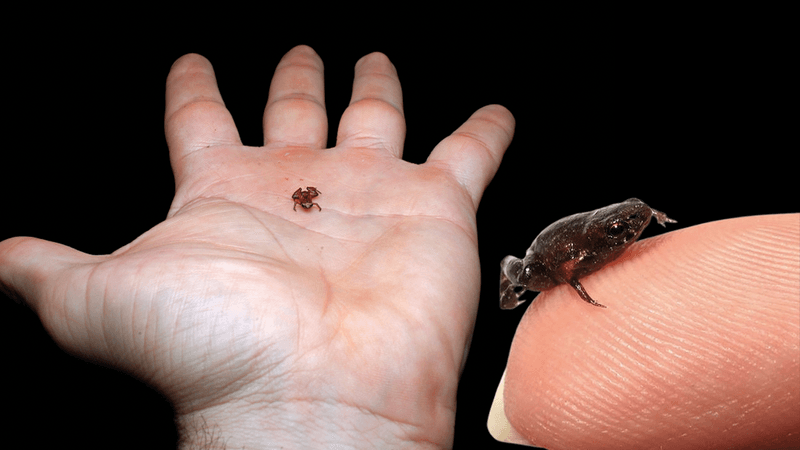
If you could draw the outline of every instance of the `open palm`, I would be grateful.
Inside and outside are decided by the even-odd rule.
[[[168,219],[111,255],[92,256],[49,242],[20,237],[0,243],[0,286],[31,304],[59,345],[80,356],[119,367],[157,386],[173,403],[186,436],[207,428],[217,429],[230,448],[266,442],[289,445],[301,442],[363,442],[369,447],[403,443],[447,447],[452,439],[457,381],[474,322],[480,279],[475,218],[478,202],[513,134],[513,119],[503,107],[485,107],[434,149],[425,165],[414,165],[401,160],[405,130],[400,87],[394,68],[382,54],[369,55],[358,62],[351,103],[342,118],[335,148],[325,149],[327,125],[323,99],[322,63],[311,49],[299,46],[287,54],[276,69],[264,118],[264,147],[243,147],[232,119],[222,102],[210,64],[198,55],[187,55],[175,63],[167,81],[166,131],[177,188]],[[320,190],[320,208],[293,210],[292,192],[310,185]]]

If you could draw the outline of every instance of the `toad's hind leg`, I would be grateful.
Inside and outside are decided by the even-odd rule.
[[[525,290],[518,282],[518,275],[522,267],[522,260],[512,256],[507,256],[501,263],[500,286],[500,309],[514,309],[525,301],[518,300],[520,296]]]
[[[586,291],[578,279],[574,279],[568,283],[574,288],[584,301],[591,304],[600,307],[605,308],[607,307],[597,302],[593,299],[591,297]]]

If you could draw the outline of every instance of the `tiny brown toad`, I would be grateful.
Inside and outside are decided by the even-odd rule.
[[[316,205],[321,212],[321,206],[317,203],[311,200],[322,193],[314,187],[307,187],[306,190],[299,188],[293,193],[292,198],[294,201],[293,210],[296,211],[296,207],[299,203],[303,209],[309,209]]]
[[[639,199],[632,198],[625,201],[592,211],[576,214],[560,219],[543,230],[534,240],[523,259],[512,256],[505,257],[501,263],[500,292],[500,308],[513,309],[523,302],[518,299],[526,290],[543,291],[564,283],[570,284],[586,302],[601,307],[606,307],[592,299],[580,283],[580,279],[600,269],[620,256],[641,234],[653,216],[663,227],[667,222],[676,223],[663,213],[651,208]]]

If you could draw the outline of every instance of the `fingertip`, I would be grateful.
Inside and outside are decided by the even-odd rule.
[[[284,57],[290,57],[296,54],[304,54],[311,57],[319,57],[318,53],[310,46],[305,44],[299,44],[294,47],[287,52]]]
[[[169,124],[173,114],[191,102],[203,99],[210,100],[220,104],[224,104],[218,90],[216,76],[212,64],[202,54],[190,53],[179,57],[172,65],[167,78],[165,121]]]
[[[18,258],[17,254],[20,252],[20,246],[24,245],[29,238],[23,237],[14,237],[0,241],[0,291],[18,303],[22,303],[22,298],[14,287],[14,270],[15,262]]]
[[[294,47],[284,54],[276,69],[279,69],[288,64],[296,66],[308,65],[319,71],[323,71],[323,65],[322,60],[318,53],[311,47],[305,44],[301,44]]]
[[[193,74],[201,74],[215,78],[214,70],[210,61],[202,55],[195,53],[189,53],[180,57],[174,61],[167,76],[167,84],[168,90],[167,94],[169,95],[169,87]],[[167,100],[171,99],[168,96]]]
[[[396,68],[387,55],[381,52],[376,51],[363,56],[357,61],[355,66],[357,70],[366,66],[374,65],[383,68],[390,68],[396,71]]]
[[[508,362],[505,405],[510,422],[534,444],[550,448],[648,448],[673,436],[680,436],[674,447],[692,447],[701,442],[717,442],[716,448],[737,448],[745,437],[766,443],[797,424],[797,411],[790,399],[798,396],[798,361],[791,345],[798,337],[800,257],[800,230],[796,226],[798,215],[773,215],[731,219],[683,229],[637,243],[621,259],[584,280],[588,292],[609,306],[605,311],[585,304],[569,286],[560,286],[539,295],[526,313],[515,336]],[[688,425],[695,417],[705,417],[702,429]],[[631,437],[628,429],[645,429],[647,433]],[[735,423],[743,424],[735,434],[728,432]],[[559,423],[550,429],[541,424]]]
[[[488,120],[495,120],[497,125],[504,129],[508,135],[509,142],[513,137],[516,121],[514,116],[509,109],[502,105],[498,104],[491,104],[483,107],[476,111],[476,113],[472,115],[482,117],[486,115]]]
[[[498,164],[514,137],[516,122],[514,117],[510,110],[499,104],[492,104],[483,107],[476,111],[470,119],[475,121],[486,122],[486,128],[491,131],[491,137],[493,145],[492,149],[494,150],[498,160]]]
[[[211,64],[209,60],[203,56],[197,53],[187,53],[177,59],[171,66],[171,70],[182,71],[189,67],[194,67],[200,65],[205,65],[210,66]]]

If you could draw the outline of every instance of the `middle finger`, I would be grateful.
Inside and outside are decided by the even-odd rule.
[[[385,149],[398,157],[402,156],[405,133],[405,125],[400,82],[394,66],[384,54],[373,53],[362,58],[356,64],[353,90],[350,104],[343,114],[338,131],[337,146],[347,140],[353,140],[355,146]]]
[[[285,146],[307,147],[317,149],[325,148],[327,139],[327,119],[324,100],[324,88],[323,65],[318,55],[309,47],[300,45],[290,50],[281,60],[276,69],[270,88],[269,96],[263,119],[264,137],[264,145],[277,144]]]

